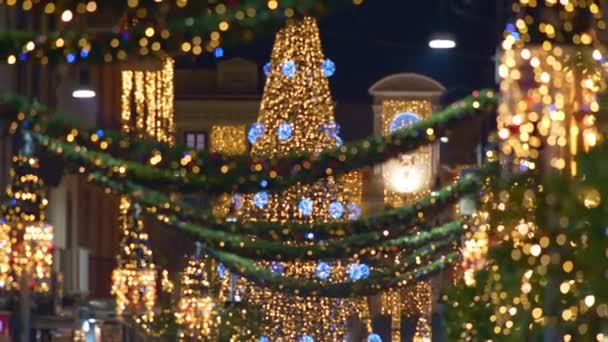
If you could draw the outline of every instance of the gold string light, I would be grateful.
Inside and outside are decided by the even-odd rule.
[[[140,136],[150,137],[162,142],[174,143],[175,124],[174,119],[174,60],[166,57],[162,62],[162,67],[158,70],[123,70],[121,74],[122,85],[121,90],[121,126],[123,132]]]
[[[152,252],[148,246],[148,235],[144,231],[144,226],[140,208],[138,204],[133,204],[126,198],[122,196],[119,211],[120,224],[123,234],[121,242],[121,250],[118,256],[118,264],[112,274],[112,285],[111,292],[116,298],[117,315],[122,315],[126,310],[130,313],[135,315],[141,313],[152,316],[156,298],[156,279],[157,273],[152,258]]]
[[[271,68],[265,88],[257,124],[264,126],[264,133],[258,136],[252,144],[252,155],[270,157],[277,156],[297,151],[318,152],[338,145],[333,103],[327,78],[322,69],[324,60],[316,21],[310,17],[285,27],[277,34],[271,60]],[[337,341],[346,338],[346,319],[357,316],[370,328],[369,310],[366,298],[355,298],[341,299],[318,297],[302,297],[269,290],[239,278],[232,287],[230,281],[224,282],[224,296],[235,299],[240,296],[262,308],[263,319],[262,334],[272,340],[299,340],[307,335],[316,340],[326,340]],[[345,219],[351,214],[358,216],[361,199],[361,174],[355,173],[335,179],[329,167],[326,171],[328,177],[322,181],[308,186],[297,185],[279,194],[265,194],[261,183],[261,193],[241,197],[233,201],[235,216],[245,221],[293,222],[314,223]],[[287,263],[278,261],[260,263],[282,275],[316,279],[318,263],[297,261]],[[326,262],[332,273],[325,281],[336,282],[348,280],[347,265],[349,261]],[[340,214],[330,212],[331,203],[338,203]],[[306,236],[314,242],[314,230]],[[349,205],[357,213],[352,213],[347,209]],[[306,201],[308,206],[302,207],[301,202]]]
[[[461,248],[462,260],[460,265],[461,267],[464,281],[467,286],[474,286],[476,282],[475,279],[475,272],[485,267],[486,258],[489,248],[489,238],[488,234],[490,230],[489,219],[489,211],[480,210],[473,213],[470,219],[470,224],[466,226],[465,240]],[[488,196],[486,193],[484,196]]]
[[[384,204],[391,207],[398,207],[409,204],[428,193],[432,185],[433,173],[433,146],[424,146],[413,152],[388,161],[381,166],[385,185],[384,190]],[[431,302],[430,294],[431,288],[429,282],[419,282],[404,289],[392,289],[381,294],[381,313],[391,316],[391,340],[396,341],[401,341],[401,323],[402,317],[418,317],[418,323],[425,332],[419,333],[425,338],[430,337],[430,327],[427,322],[430,318],[430,309],[426,310]],[[430,118],[433,112],[432,103],[428,100],[397,100],[387,99],[382,101],[381,121],[383,134],[387,135],[398,129],[404,128],[418,121]],[[411,301],[412,296],[420,300]],[[431,131],[424,134],[433,135]]]
[[[503,53],[498,71],[501,81],[500,86],[503,97],[498,112],[498,134],[502,141],[501,153],[512,158],[516,166],[522,169],[539,168],[538,162],[542,162],[553,168],[573,175],[577,173],[575,158],[579,151],[586,151],[597,144],[601,137],[595,125],[599,108],[596,96],[605,85],[601,74],[603,57],[591,27],[585,31],[573,32],[574,21],[579,20],[577,13],[587,10],[595,17],[598,26],[604,26],[599,4],[595,1],[580,3],[576,12],[573,1],[562,1],[558,4],[547,0],[541,9],[527,1],[520,1],[513,6],[518,17],[513,26],[507,30],[502,46]],[[552,152],[549,160],[538,161],[541,148]],[[556,14],[534,17],[524,13],[536,10]],[[532,39],[537,40],[537,44],[526,43]]]
[[[417,199],[421,196],[431,187],[433,163],[432,158],[433,146],[424,146],[413,152],[388,161],[382,165],[382,171],[385,182],[385,204],[394,207],[399,207]],[[402,128],[415,122],[409,120],[426,120],[432,115],[432,103],[428,100],[383,100],[382,105],[382,127],[383,134],[389,134],[392,130]],[[401,117],[406,119],[401,121]]]
[[[5,192],[11,203],[6,213],[6,223],[11,229],[3,231],[8,232],[11,243],[6,245],[11,254],[11,259],[9,265],[11,274],[4,279],[13,278],[12,288],[19,288],[19,282],[24,275],[28,285],[36,292],[44,293],[50,290],[51,282],[53,243],[53,227],[47,224],[45,211],[48,203],[44,181],[38,174],[40,166],[38,157],[33,156],[34,150],[32,137],[24,132],[22,144],[19,154],[13,156],[13,166],[10,170],[11,182]]]
[[[121,74],[122,85],[121,90],[121,131],[134,137],[149,137],[170,144],[174,142],[174,97],[173,93],[174,71],[174,61],[170,58],[164,58],[160,70],[123,70]],[[128,197],[120,197],[119,220],[123,234],[121,245],[121,250],[118,256],[118,266],[112,273],[112,293],[116,296],[118,314],[122,314],[127,309],[134,315],[144,313],[141,317],[135,318],[145,325],[152,324],[154,320],[153,308],[156,300],[156,279],[157,273],[152,262],[152,251],[147,247],[148,237],[143,230],[143,221],[139,217],[134,219],[132,215],[135,208]],[[154,165],[162,160],[162,156],[158,153],[149,161]],[[145,289],[144,294],[140,289]]]
[[[26,226],[23,236],[24,258],[28,261],[25,263],[28,270],[28,274],[32,279],[32,283],[28,286],[34,287],[35,291],[44,293],[50,291],[51,283],[51,276],[53,259],[52,255],[53,249],[53,226],[46,224]]]
[[[207,275],[208,269],[204,258],[199,256],[194,256],[188,259],[187,265],[181,276],[179,299],[175,313],[176,323],[181,327],[180,338],[183,339],[211,340],[218,334],[217,327],[219,323],[219,319],[215,302],[210,289],[210,283]]]
[[[12,244],[11,237],[11,227],[7,224],[5,219],[0,219],[0,290],[6,290],[11,288],[13,281],[12,271],[11,266]]]
[[[234,155],[241,155],[247,153],[246,129],[245,125],[214,125],[211,130],[210,139],[210,148],[211,152],[224,154],[233,156]]]

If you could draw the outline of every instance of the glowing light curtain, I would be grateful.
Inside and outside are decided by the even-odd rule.
[[[175,138],[174,109],[174,61],[170,57],[162,60],[160,69],[152,70],[122,70],[121,75],[121,131],[133,138],[144,137],[150,137],[162,142],[173,143]],[[120,225],[123,235],[117,260],[117,265],[112,275],[113,284],[112,291],[117,301],[117,313],[122,314],[127,308],[133,314],[144,313],[143,320],[148,321],[153,320],[153,309],[156,298],[156,282],[157,272],[152,261],[152,253],[148,245],[148,236],[143,230],[143,222],[138,209],[139,205],[131,202],[128,197],[120,197],[119,218]],[[149,162],[155,164],[154,156]]]
[[[239,155],[247,153],[246,129],[245,125],[213,125],[211,131],[210,138],[211,142],[210,147],[211,152],[220,153],[228,155]]]
[[[525,44],[519,38],[519,32],[508,32],[503,43],[504,50],[498,72],[501,79],[500,87],[502,96],[497,119],[502,154],[514,163],[517,169],[524,170],[539,168],[541,162],[551,168],[569,173],[574,176],[578,173],[575,158],[580,151],[586,151],[598,144],[601,136],[596,127],[597,115],[600,108],[597,97],[603,84],[600,61],[604,57],[590,46],[570,46],[554,45],[547,41],[539,45]],[[541,149],[547,150],[546,159],[539,161]],[[518,19],[515,25],[523,27],[527,26],[522,19]],[[588,34],[584,34],[585,39],[591,39]],[[585,69],[580,65],[589,65]]]
[[[162,61],[162,68],[158,70],[124,70],[121,75],[122,83],[121,108],[121,126],[124,133],[155,138],[157,141],[173,143],[175,138],[174,107],[174,62],[172,58],[167,58]]]
[[[43,293],[50,291],[53,257],[53,227],[46,223],[46,215],[45,211],[48,203],[44,181],[39,174],[39,159],[35,156],[33,137],[28,133],[23,133],[19,153],[13,157],[13,165],[10,171],[11,181],[6,191],[9,202],[5,210],[5,218],[1,221],[0,243],[7,248],[0,255],[0,279],[4,284],[4,288],[18,288],[20,282],[25,275],[28,286],[36,292]],[[10,255],[10,259],[6,258]],[[12,279],[13,283],[9,283]]]
[[[123,237],[120,244],[121,248],[117,260],[117,266],[112,274],[112,294],[116,297],[117,313],[121,316],[127,309],[130,314],[144,313],[144,315],[151,315],[156,300],[156,270],[152,258],[152,252],[149,245],[147,232],[145,234],[141,209],[138,203],[132,203],[127,199],[123,197],[120,204],[120,225],[123,233]]]
[[[209,266],[208,259],[203,257],[198,250],[196,254],[188,259],[187,264],[181,276],[179,299],[175,313],[176,323],[181,327],[180,338],[183,339],[193,338],[197,340],[217,340],[218,333],[217,328],[219,322],[217,312],[216,303],[211,291],[208,276]]]
[[[12,245],[11,236],[11,227],[7,224],[6,219],[2,218],[0,221],[0,291],[7,290],[11,288],[13,282],[13,278],[11,266]]]
[[[306,18],[286,27],[277,34],[270,64],[266,65],[267,79],[258,119],[251,127],[248,133],[253,155],[269,157],[300,151],[314,152],[341,145],[339,127],[334,118],[334,108],[327,78],[332,72],[332,62],[325,59],[321,47],[318,28],[315,19]],[[246,298],[262,307],[264,323],[262,340],[267,337],[272,341],[340,341],[347,338],[346,321],[348,317],[361,317],[366,323],[369,317],[366,298],[340,299],[317,297],[300,297],[271,291],[240,280],[237,287]],[[234,215],[244,220],[282,222],[318,222],[337,221],[357,217],[360,213],[360,176],[356,174],[340,179],[329,177],[311,186],[296,186],[276,195],[265,193],[263,180],[259,192],[251,196],[233,195]],[[348,280],[347,261],[328,261],[319,263],[298,261],[288,263],[277,261],[264,263],[274,272],[283,275],[317,279],[327,282]],[[312,230],[307,236],[313,242],[315,237]]]
[[[433,163],[432,156],[433,146],[424,146],[414,152],[389,161],[382,165],[383,176],[385,180],[385,204],[394,207],[398,207],[409,203],[430,190],[433,173]],[[382,105],[382,134],[389,134],[398,129],[407,127],[419,121],[427,119],[432,115],[432,103],[428,100],[383,100]]]
[[[391,207],[398,207],[409,204],[429,192],[434,178],[433,151],[433,146],[423,146],[414,152],[386,162],[382,166],[382,172],[385,186],[384,193],[384,204]],[[391,316],[391,341],[401,341],[401,327],[402,317],[418,318],[415,341],[430,341],[431,333],[430,323],[431,315],[431,286],[429,282],[423,281],[404,289],[394,289],[381,294],[381,313]],[[382,103],[381,121],[383,134],[388,134],[400,129],[410,126],[421,120],[427,119],[432,115],[433,107],[430,100],[392,99],[384,99]]]

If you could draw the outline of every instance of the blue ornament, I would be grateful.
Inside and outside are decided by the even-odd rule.
[[[293,130],[291,124],[287,122],[282,122],[277,129],[277,133],[280,140],[284,141],[289,139],[292,135],[293,134]]]
[[[382,342],[382,340],[380,336],[377,334],[373,333],[367,336],[367,342]]]
[[[217,273],[219,277],[223,279],[225,278],[227,274],[227,270],[223,264],[221,263],[219,263],[216,268]]]
[[[347,206],[348,214],[348,219],[351,220],[355,220],[359,218],[361,214],[361,210],[359,206],[357,204],[353,203],[349,203]]]
[[[291,60],[286,60],[281,67],[282,72],[286,77],[291,78],[296,75],[297,68],[296,64]]]
[[[314,339],[311,337],[307,335],[306,335],[301,338],[300,338],[299,342],[314,342]]]
[[[234,206],[234,208],[238,210],[241,209],[244,203],[244,198],[242,194],[237,193],[232,196],[231,201]]]
[[[338,219],[342,217],[344,213],[345,209],[342,203],[338,201],[335,201],[330,203],[328,212],[331,217],[335,219]]]
[[[353,281],[356,281],[362,278],[361,270],[360,268],[360,264],[356,263],[353,263],[348,266],[348,270],[347,270],[349,278]]]
[[[265,207],[268,203],[269,201],[269,197],[267,192],[262,191],[257,193],[256,193],[253,198],[253,201],[256,206],[257,207],[261,209]]]
[[[270,339],[269,338],[265,336],[261,336],[258,340],[258,342],[270,342]]]
[[[303,198],[298,204],[298,208],[301,214],[305,216],[309,216],[312,214],[313,210],[313,202],[311,199],[307,198]]]
[[[219,47],[214,50],[214,55],[216,58],[220,58],[224,56],[224,52],[223,48]]]
[[[343,141],[338,135],[335,139],[336,141],[336,145],[337,147],[341,147],[343,145]]]
[[[334,138],[338,137],[338,136],[340,132],[340,125],[338,124],[334,121],[329,121],[325,126],[325,131],[328,136]]]
[[[332,60],[328,59],[326,59],[322,62],[321,67],[324,76],[329,77],[333,76],[336,70],[336,68],[335,64]]]
[[[272,68],[272,64],[271,62],[267,62],[263,67],[263,71],[266,76],[268,76],[270,73]]]
[[[248,132],[248,139],[251,144],[253,144],[260,138],[264,135],[265,131],[264,124],[259,122],[254,122],[251,126]]]
[[[80,54],[81,58],[87,58],[89,54],[89,51],[85,49],[81,50]]]
[[[320,280],[324,280],[330,277],[331,273],[331,268],[328,264],[324,262],[321,262],[317,265],[315,274]]]
[[[23,52],[19,54],[19,57],[20,61],[27,61],[28,57],[28,53],[27,52]]]
[[[76,59],[76,55],[72,53],[71,53],[66,56],[66,61],[71,64],[72,63],[74,63]]]
[[[393,133],[398,130],[406,128],[420,121],[420,117],[417,114],[409,112],[403,112],[396,115],[391,121],[389,128],[389,133]]]
[[[368,265],[364,264],[360,264],[359,267],[361,275],[361,279],[367,279],[370,275],[370,269]]]
[[[103,130],[100,129],[96,131],[96,135],[100,138],[103,138],[105,134]]]
[[[282,275],[284,272],[285,267],[284,266],[282,263],[275,261],[274,261],[270,264],[269,268],[270,272]]]

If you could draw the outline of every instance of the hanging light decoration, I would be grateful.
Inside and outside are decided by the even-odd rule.
[[[6,221],[2,222],[2,235],[11,240],[5,240],[0,238],[0,242],[6,246],[7,250],[2,252],[0,258],[0,267],[13,275],[0,271],[1,276],[5,281],[12,280],[12,285],[5,283],[5,287],[17,288],[23,277],[29,287],[36,292],[43,293],[50,291],[51,283],[53,243],[53,228],[45,223],[46,219],[45,211],[48,203],[44,181],[39,175],[39,160],[35,155],[33,137],[27,131],[23,133],[19,153],[13,157],[13,166],[10,171],[11,182],[6,191],[6,196],[11,199],[9,205],[6,209]],[[5,259],[10,254],[10,261]]]
[[[217,309],[210,288],[205,258],[201,256],[200,248],[197,248],[196,254],[188,260],[187,265],[181,276],[180,291],[180,296],[175,314],[176,322],[181,328],[180,338],[189,338],[199,340],[212,339],[217,333],[217,327],[219,323],[219,318],[216,312]]]
[[[385,188],[384,193],[384,204],[391,207],[399,207],[413,202],[430,191],[434,173],[433,160],[433,146],[424,146],[411,153],[405,154],[384,163],[382,167]],[[395,289],[384,292],[381,296],[381,312],[391,316],[391,341],[400,341],[402,317],[421,317],[430,319],[430,297],[431,285],[426,282],[418,282],[405,289]],[[382,103],[381,119],[382,123],[382,134],[388,134],[411,126],[422,120],[429,119],[433,113],[433,103],[428,99],[384,99]],[[432,135],[433,131],[426,131],[425,134]],[[412,301],[413,296],[416,300]]]
[[[325,59],[321,48],[318,27],[314,19],[306,18],[288,26],[277,34],[261,107],[258,119],[250,131],[249,138],[254,156],[272,157],[304,151],[313,153],[336,147],[340,127],[334,120],[334,109],[328,79],[334,68]],[[234,298],[242,294],[247,301],[261,307],[263,324],[259,341],[340,341],[346,338],[346,320],[350,317],[359,317],[365,324],[370,325],[366,298],[341,299],[318,297],[302,297],[269,290],[230,274],[226,279]],[[330,177],[312,185],[298,185],[280,193],[269,193],[261,189],[256,194],[244,196],[245,200],[237,211],[239,219],[246,221],[255,221],[315,223],[345,220],[360,216],[361,180],[360,174],[352,173],[339,178]],[[325,262],[304,261],[282,262],[265,261],[259,264],[279,276],[300,277],[330,283],[348,281],[347,265],[358,260],[329,260]],[[312,229],[305,237],[313,243],[316,233]]]
[[[41,225],[26,226],[23,236],[24,255],[27,260],[28,275],[30,275],[31,279],[30,287],[34,288],[36,292],[47,292],[50,290],[51,282],[53,242],[53,226],[46,224]]]
[[[7,224],[6,220],[2,218],[0,221],[0,291],[7,290],[11,288],[13,280],[11,266],[10,262],[11,260],[12,249],[11,232],[11,227]]]
[[[112,274],[112,293],[116,299],[117,314],[122,315],[126,309],[133,315],[143,313],[138,319],[150,323],[154,320],[153,309],[156,299],[156,284],[157,272],[152,261],[152,252],[149,247],[148,236],[144,231],[140,205],[136,203],[131,203],[130,199],[124,196],[120,198],[119,215],[119,220],[123,235],[117,260],[117,265]],[[121,75],[121,129],[123,133],[128,134],[134,137],[148,137],[170,144],[174,143],[175,126],[174,121],[174,59],[166,58],[161,61],[160,68],[153,70],[122,70]],[[159,151],[149,162],[154,165],[162,161],[162,156]]]
[[[112,274],[112,286],[111,293],[115,296],[117,314],[121,315],[127,310],[132,314],[153,315],[153,309],[156,298],[156,273],[155,266],[152,260],[152,252],[149,247],[148,236],[144,229],[140,206],[136,203],[131,204],[129,200],[123,197],[120,204],[120,213],[123,236],[121,243],[121,249],[117,259],[117,265]]]

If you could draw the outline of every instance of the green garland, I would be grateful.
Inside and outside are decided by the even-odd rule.
[[[446,326],[451,340],[531,341],[536,340],[554,340],[569,335],[572,341],[590,341],[608,335],[608,292],[606,288],[606,251],[608,240],[608,145],[602,145],[587,154],[580,155],[577,162],[578,176],[559,175],[556,170],[541,170],[524,174],[493,190],[505,208],[495,206],[489,210],[492,227],[502,226],[504,236],[510,236],[522,219],[535,223],[536,231],[519,242],[505,239],[489,251],[487,266],[476,274],[473,287],[459,281],[444,297],[449,304],[446,316]],[[541,247],[532,252],[532,246]]]
[[[386,230],[392,235],[422,221],[418,218],[449,206],[463,195],[479,190],[480,179],[496,172],[497,164],[489,164],[480,169],[479,175],[468,175],[462,178],[456,183],[434,192],[411,205],[395,209],[391,209],[382,214],[346,222],[335,222],[315,224],[290,223],[287,225],[270,222],[258,223],[222,222],[213,217],[209,210],[202,211],[184,202],[166,195],[161,192],[139,186],[126,179],[120,181],[109,178],[97,171],[93,172],[89,171],[92,165],[82,160],[77,146],[48,139],[43,139],[43,146],[52,152],[60,149],[63,155],[73,167],[73,172],[83,172],[88,175],[88,179],[112,190],[121,195],[126,195],[145,206],[152,209],[154,213],[176,217],[183,221],[194,222],[214,231],[230,232],[242,235],[251,235],[277,241],[304,241],[308,232],[314,231],[317,239],[323,239],[327,237],[341,237],[352,234],[374,232]]]
[[[99,130],[79,131],[73,120],[54,112],[39,104],[30,104],[26,99],[12,94],[0,93],[0,103],[20,112],[28,113],[34,120],[34,131],[63,141],[70,135],[70,140],[90,150],[84,151],[88,159],[95,159],[99,167],[118,166],[109,176],[121,179],[126,177],[151,188],[172,190],[182,192],[201,192],[212,194],[261,191],[260,181],[266,181],[266,191],[278,191],[297,184],[310,184],[331,174],[338,175],[380,163],[395,156],[412,151],[421,146],[432,143],[447,130],[472,118],[487,115],[494,110],[497,100],[493,90],[484,90],[466,98],[426,120],[387,136],[375,135],[362,140],[348,143],[339,148],[328,150],[318,154],[306,153],[295,153],[272,159],[267,159],[244,156],[231,157],[219,154],[192,151],[182,146],[171,147],[165,144],[150,140],[132,140],[116,132]],[[154,153],[162,154],[162,162],[155,166],[146,165]],[[186,154],[193,160],[184,167],[179,164]],[[106,145],[104,151],[99,147],[102,143]],[[124,167],[123,172],[119,172],[120,166]]]
[[[343,0],[322,1],[314,0],[281,0],[277,9],[271,11],[267,6],[267,0],[242,0],[226,6],[226,11],[220,14],[213,10],[220,3],[198,2],[183,9],[175,8],[169,13],[160,10],[157,3],[148,3],[149,16],[134,27],[126,29],[122,32],[97,32],[64,30],[41,34],[37,32],[10,30],[0,32],[0,63],[6,63],[9,56],[14,56],[16,63],[38,62],[44,64],[69,63],[99,63],[120,61],[134,55],[150,56],[183,55],[182,42],[189,41],[198,36],[207,41],[211,32],[219,32],[219,23],[225,21],[230,23],[230,29],[226,32],[222,32],[221,40],[223,44],[239,43],[243,41],[245,36],[252,37],[255,32],[260,33],[270,29],[275,30],[284,23],[284,11],[288,8],[292,9],[295,15],[320,15],[348,5],[352,5],[351,1]],[[109,7],[118,12],[126,15],[133,14],[134,10],[126,7],[127,0],[98,2],[100,11]],[[58,5],[55,13],[59,14],[70,8],[69,4]],[[161,21],[166,21],[166,25],[158,25],[152,15],[164,17]],[[150,41],[144,53],[139,43],[143,39]],[[148,27],[154,27],[156,34],[150,37],[145,34]],[[240,19],[238,13],[247,13],[256,12],[256,16],[245,16]],[[149,49],[153,41],[160,44],[158,50]],[[171,32],[167,37],[159,34],[164,28]],[[33,49],[25,49],[29,42],[35,42]],[[57,47],[56,40],[63,39],[63,44]],[[83,45],[83,40],[89,44]]]
[[[349,297],[368,296],[396,287],[409,285],[410,281],[424,279],[457,260],[460,254],[456,252],[448,252],[422,266],[416,267],[417,261],[436,254],[436,246],[425,246],[408,254],[399,264],[394,264],[381,271],[372,270],[368,279],[336,283],[297,277],[292,277],[276,274],[248,259],[232,254],[215,250],[211,248],[205,247],[207,252],[233,272],[255,283],[274,290],[301,296],[315,296],[341,298]],[[446,240],[436,244],[446,246],[454,242],[453,240]]]
[[[417,246],[426,243],[432,244],[436,239],[448,237],[452,239],[460,235],[462,231],[462,222],[454,221],[439,227],[433,228],[429,231],[410,229],[410,235],[400,236],[396,238],[390,238],[380,232],[361,233],[340,239],[325,240],[312,243],[292,245],[236,235],[207,229],[194,224],[180,221],[172,217],[165,220],[161,217],[157,217],[158,221],[166,224],[192,236],[199,240],[203,241],[215,249],[256,260],[276,260],[289,261],[298,260],[345,259],[356,254],[361,255],[365,253],[366,249],[374,249],[380,252],[388,253],[392,250],[401,250],[406,247]]]

